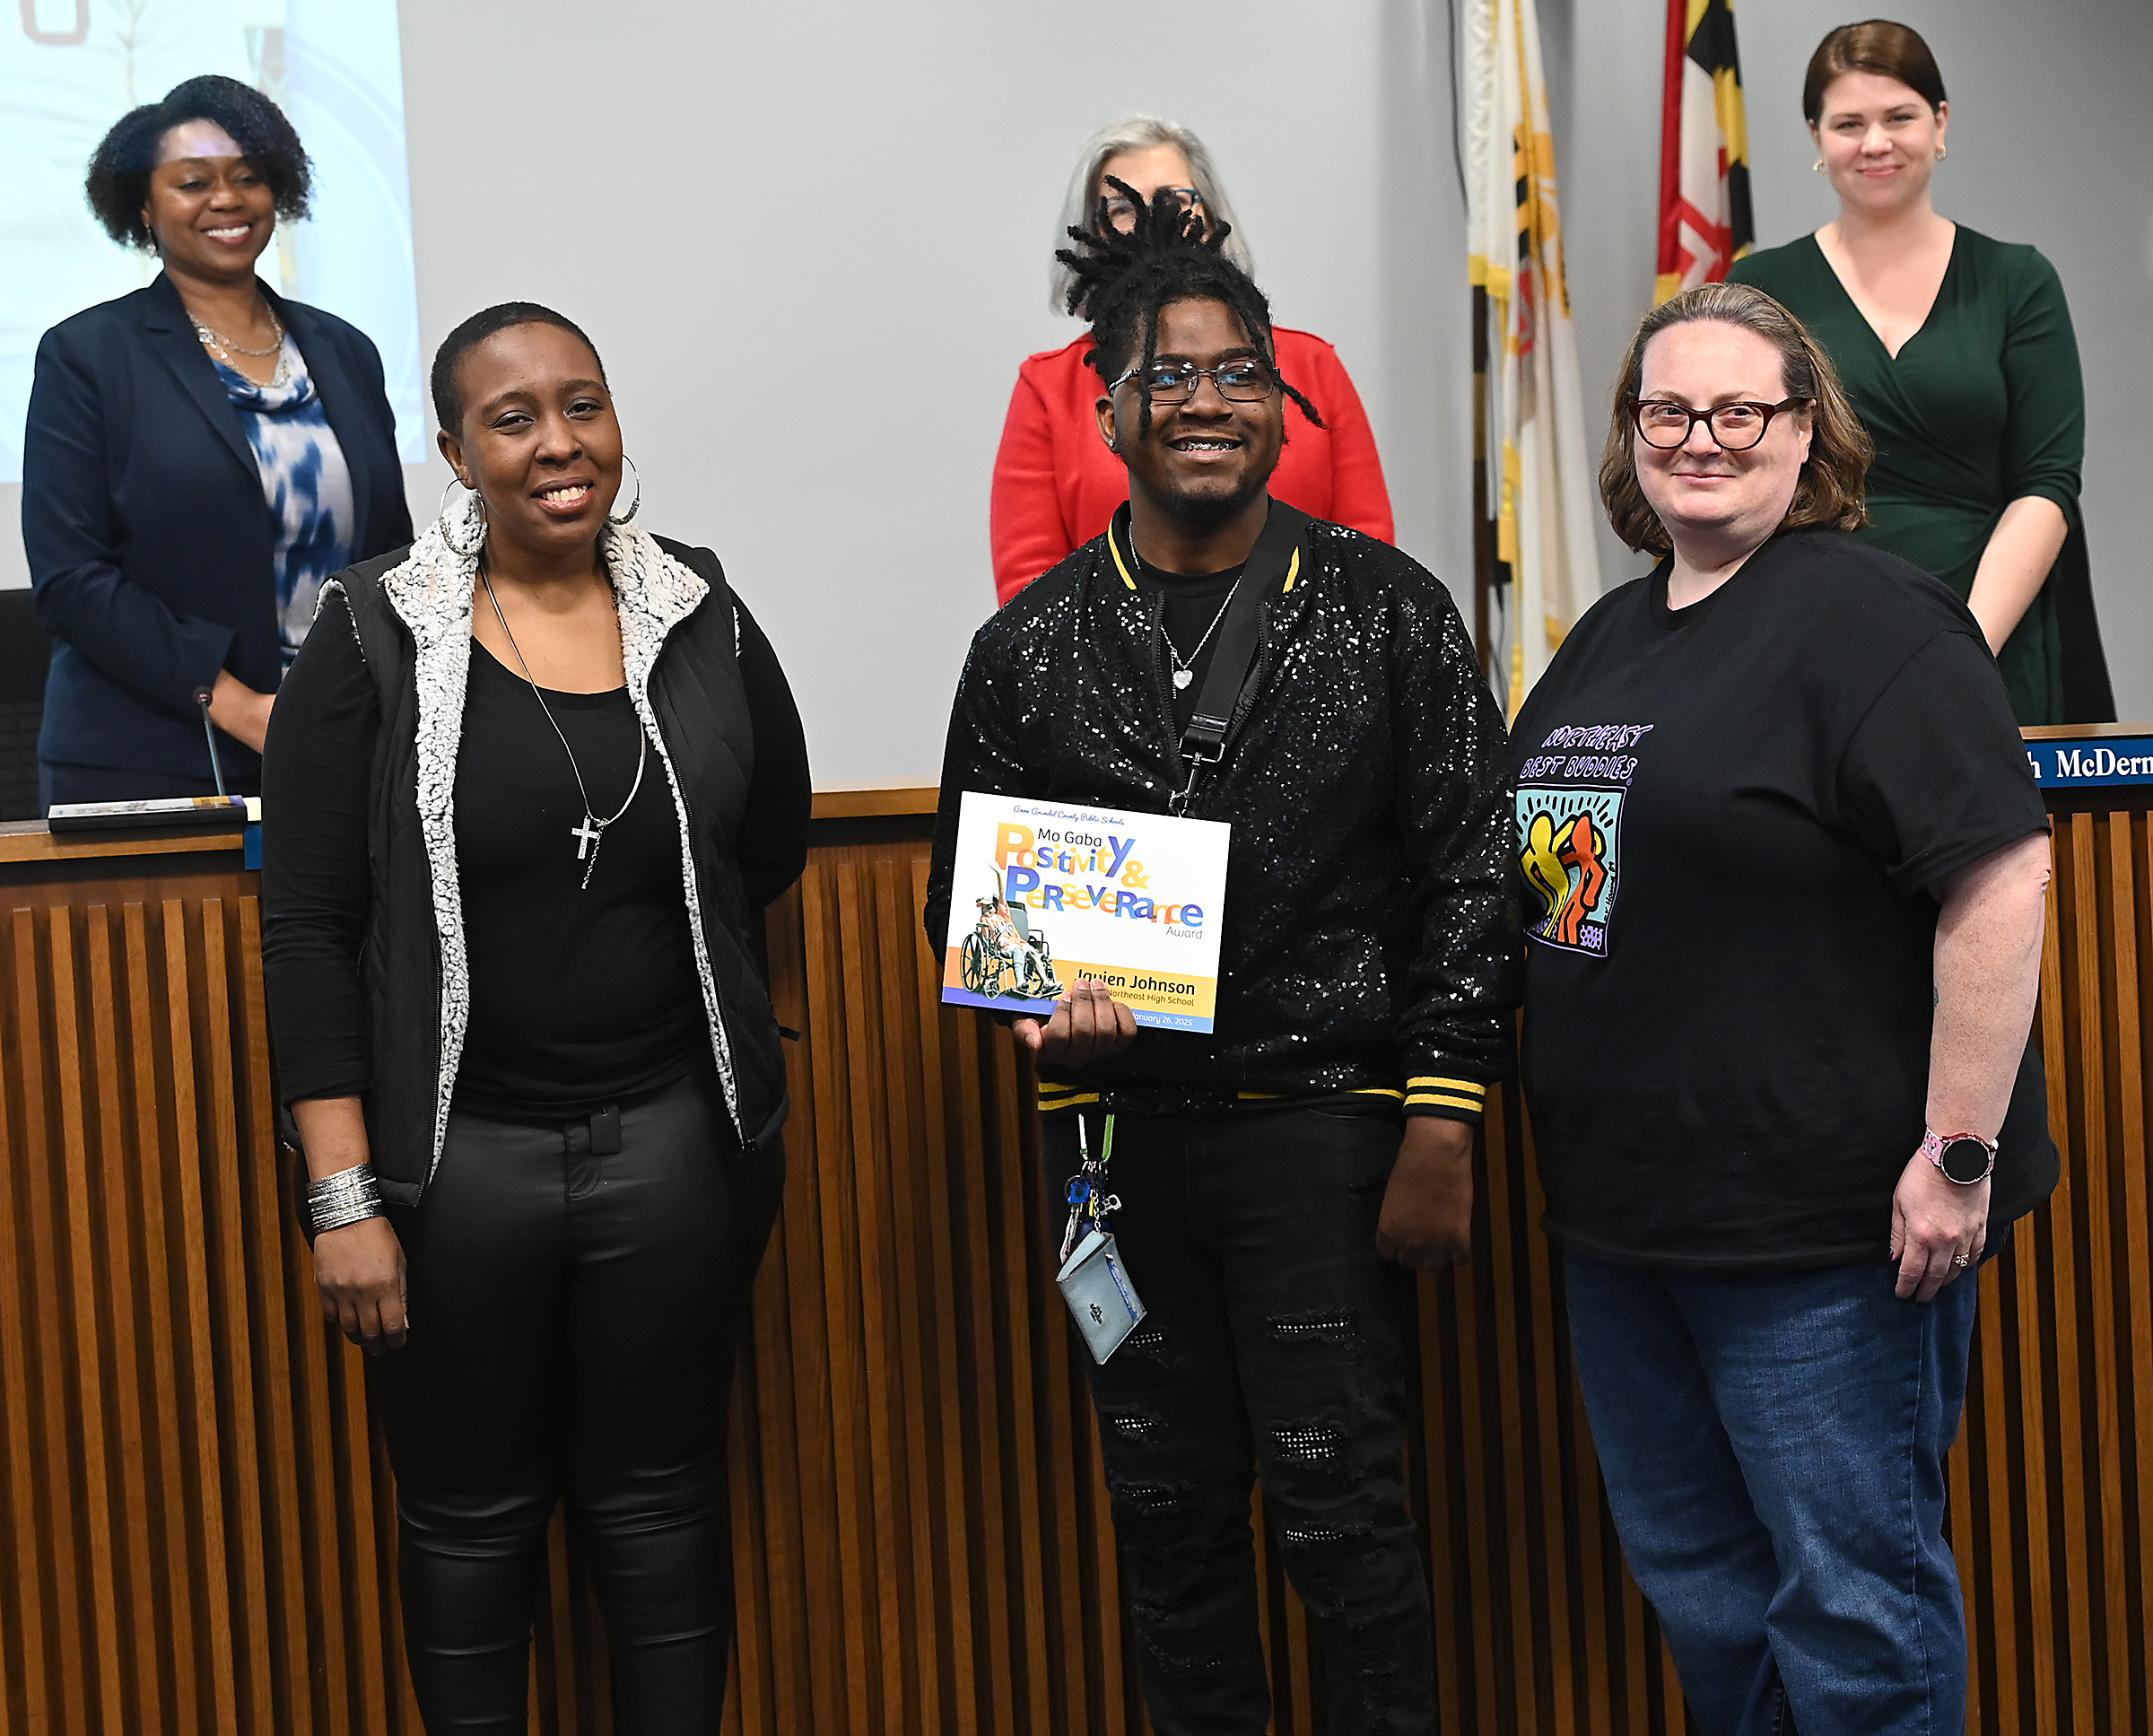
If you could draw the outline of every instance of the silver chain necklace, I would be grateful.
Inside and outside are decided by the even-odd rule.
[[[234,358],[241,355],[259,359],[275,354],[276,358],[271,379],[267,382],[248,381],[258,389],[279,390],[290,386],[293,373],[292,353],[284,347],[285,331],[273,310],[267,311],[277,334],[275,343],[265,349],[250,349],[240,346],[197,319],[193,322],[199,341],[221,364],[248,378]]]
[[[286,332],[274,309],[264,305],[276,336],[270,345],[260,349],[252,349],[239,345],[228,337],[190,315],[199,340],[205,345],[222,348],[229,354],[262,358],[279,353]]]
[[[1164,628],[1163,616],[1160,629],[1174,666],[1172,676],[1172,685],[1177,691],[1188,689],[1194,678],[1193,664],[1200,656],[1231,605],[1241,580],[1237,578],[1198,645],[1186,659],[1182,658]]]
[[[574,753],[534,678],[510,628],[481,559],[478,576],[532,693],[565,751],[584,804],[582,822],[571,829],[571,835],[578,840],[576,858],[586,864],[579,890],[588,890],[605,831],[624,815],[639,792],[647,760],[648,737],[638,721],[639,755],[635,779],[626,799],[613,816],[602,817],[596,816]]]
[[[1237,577],[1199,641],[1187,659],[1182,658],[1164,627],[1163,611],[1159,630],[1172,661],[1172,684],[1177,692],[1186,690],[1194,681],[1193,666],[1217,629],[1238,590],[1241,579]],[[1150,566],[1136,550],[1132,532],[1129,537],[1129,553],[1140,570]],[[1109,538],[1113,536],[1110,527]]]

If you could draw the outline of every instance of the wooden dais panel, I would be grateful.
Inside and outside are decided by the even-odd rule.
[[[404,1672],[394,1580],[394,1487],[367,1409],[364,1359],[322,1324],[275,1148],[253,878],[208,844],[198,853],[0,862],[0,1732],[419,1732]],[[790,1044],[789,1182],[738,1365],[733,1436],[738,1654],[725,1729],[740,1736],[1086,1736],[1144,1731],[1081,1357],[1047,1276],[1027,1077],[1007,1034],[981,1015],[942,1008],[920,926],[926,820],[853,800],[821,824],[806,878],[770,915],[771,987]],[[1966,1425],[1951,1459],[1950,1518],[1977,1659],[1972,1728],[1984,1735],[2151,1728],[2146,1636],[2153,1618],[2153,1421],[2132,1399],[2153,1391],[2153,1214],[2147,1182],[2148,969],[2153,955],[2153,839],[2142,810],[2061,814],[2038,1024],[2066,1182],[1985,1270]],[[1443,1731],[1676,1734],[1687,1727],[1678,1683],[1608,1521],[1562,1328],[1561,1265],[1538,1228],[1539,1191],[1514,1090],[1490,1114],[1473,1266],[1420,1284],[1412,1488],[1431,1566]],[[532,1659],[532,1731],[566,1736],[609,1731],[602,1624],[557,1523]],[[1262,1609],[1282,1736],[1321,1729],[1321,1679],[1304,1616],[1260,1534]]]

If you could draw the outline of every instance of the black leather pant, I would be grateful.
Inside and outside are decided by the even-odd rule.
[[[1157,1736],[1263,1736],[1270,1714],[1250,1518],[1251,1480],[1259,1476],[1284,1567],[1304,1601],[1322,1653],[1331,1736],[1428,1736],[1434,1730],[1433,1642],[1426,1575],[1406,1499],[1407,1360],[1413,1280],[1374,1251],[1375,1225],[1403,1133],[1396,1115],[1288,1110],[1118,1119],[1109,1184],[1124,1203],[1110,1226],[1147,1316],[1103,1367],[1075,1348],[1090,1378],[1145,1697]],[[1078,1168],[1073,1117],[1045,1123],[1050,1235],[1059,1244],[1063,1181]],[[1089,1110],[1091,1150],[1102,1147],[1099,1112]]]
[[[717,1732],[724,1695],[732,1606],[725,1455],[733,1350],[781,1191],[784,1158],[774,1142],[744,1161],[714,1077],[696,1077],[587,1121],[520,1123],[452,1113],[441,1162],[419,1208],[391,1213],[407,1255],[410,1339],[379,1366],[398,1500],[401,1581],[409,1669],[429,1732],[524,1732],[530,1630],[547,1524],[562,1493],[607,1619],[616,1730],[625,1736]]]

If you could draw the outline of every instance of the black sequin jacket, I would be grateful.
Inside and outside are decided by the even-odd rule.
[[[1508,882],[1505,731],[1448,590],[1419,564],[1388,544],[1319,519],[1305,532],[1299,571],[1264,602],[1257,663],[1236,714],[1224,763],[1200,784],[1190,816],[1233,824],[1215,1031],[1207,1035],[1145,1029],[1126,1052],[1075,1077],[1042,1077],[1042,1109],[1105,1095],[1111,1107],[1150,1112],[1188,1112],[1247,1102],[1358,1093],[1399,1100],[1406,1111],[1477,1121],[1488,1087],[1511,1064],[1510,1010],[1520,998],[1521,938]],[[939,957],[950,913],[959,798],[964,789],[1161,813],[1186,781],[1161,646],[1162,599],[1127,582],[1101,536],[1021,592],[975,634],[953,709],[924,917]]]

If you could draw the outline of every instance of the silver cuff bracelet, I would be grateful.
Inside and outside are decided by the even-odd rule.
[[[382,1215],[381,1199],[370,1164],[362,1164],[309,1183],[306,1201],[308,1217],[314,1235]]]

